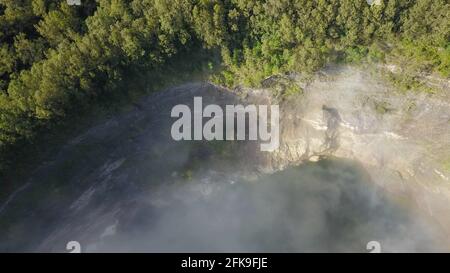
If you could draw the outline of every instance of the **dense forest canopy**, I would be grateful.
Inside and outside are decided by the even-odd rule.
[[[365,60],[380,62],[398,62],[426,73],[438,73],[444,77],[450,77],[450,5],[448,0],[382,0],[372,6],[364,0],[135,0],[81,0],[81,6],[68,5],[64,0],[0,0],[0,166],[6,166],[17,147],[32,140],[37,133],[86,109],[114,91],[116,86],[131,69],[158,71],[174,56],[201,48],[221,53],[222,66],[215,78],[223,84],[231,86],[238,84],[256,85],[268,75],[293,71],[314,71],[331,62],[358,62]]]

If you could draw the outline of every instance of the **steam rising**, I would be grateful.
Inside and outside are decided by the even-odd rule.
[[[374,85],[352,72],[334,81],[313,83],[302,98],[293,99],[281,108],[281,148],[261,164],[258,144],[250,142],[175,142],[170,136],[170,111],[174,105],[192,103],[194,96],[202,96],[205,104],[212,103],[222,105],[243,103],[237,95],[206,84],[187,84],[151,96],[132,111],[117,116],[87,131],[66,144],[53,158],[36,169],[21,189],[0,206],[0,251],[45,251],[64,252],[67,241],[78,241],[86,252],[110,251],[195,252],[249,251],[262,252],[367,252],[366,246],[369,241],[380,241],[382,251],[443,251],[449,249],[438,227],[406,202],[393,199],[385,193],[405,181],[398,179],[421,162],[428,164],[426,153],[413,137],[426,136],[416,118],[429,115],[435,127],[442,124],[443,102],[437,113],[428,111],[427,100],[421,96],[412,115],[405,118],[403,110],[391,111],[391,108],[404,109],[409,102],[393,98],[388,101],[388,113],[381,117],[367,104],[360,104],[367,96],[377,102],[386,96],[380,85]],[[342,158],[356,158],[352,161],[335,158],[286,168],[317,156],[314,149],[322,149],[324,143],[327,149]],[[398,124],[405,124],[408,140],[396,137]],[[436,134],[439,143],[448,135],[445,127]],[[421,192],[414,186],[423,180],[407,185],[415,197]],[[269,175],[264,166],[279,171]],[[436,175],[435,175],[425,182],[434,183]],[[437,154],[445,149],[435,146]],[[333,139],[323,142],[324,136]]]
[[[135,220],[122,228],[118,227],[116,234],[103,242],[92,247],[91,251],[105,251],[222,252],[238,251],[243,252],[366,252],[366,244],[373,240],[379,241],[383,251],[429,251],[438,249],[432,238],[431,229],[413,218],[407,211],[389,202],[369,179],[368,175],[359,165],[344,161],[325,161],[292,168],[273,175],[264,176],[257,181],[222,181],[216,182],[206,179],[168,190],[161,198],[167,201],[166,205],[161,205],[149,203],[147,207],[140,207]],[[132,227],[135,232],[130,232],[128,226]]]

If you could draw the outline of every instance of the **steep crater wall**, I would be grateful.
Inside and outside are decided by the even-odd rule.
[[[442,85],[442,90],[434,94],[417,91],[401,92],[375,74],[355,68],[341,67],[322,71],[307,81],[303,81],[299,76],[291,75],[289,80],[302,87],[299,93],[285,97],[273,96],[274,92],[267,90],[240,90],[249,98],[263,94],[270,103],[280,103],[280,149],[272,153],[262,153],[257,155],[260,170],[270,172],[307,161],[315,161],[324,157],[335,157],[356,160],[362,163],[371,174],[374,181],[400,201],[415,205],[425,214],[437,222],[450,235],[450,91],[447,85]]]

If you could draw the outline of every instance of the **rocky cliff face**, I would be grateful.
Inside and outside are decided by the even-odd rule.
[[[306,251],[310,250],[323,251],[366,251],[365,246],[375,233],[390,241],[391,251],[437,250],[426,238],[431,238],[442,246],[450,235],[450,123],[449,82],[439,81],[442,91],[436,94],[414,93],[399,93],[380,78],[361,69],[339,67],[322,71],[308,80],[298,75],[268,78],[263,84],[267,88],[228,90],[204,83],[190,83],[151,95],[125,113],[121,113],[87,130],[68,142],[52,157],[38,166],[13,194],[0,203],[0,251],[64,251],[67,241],[78,240],[86,251],[232,251],[279,251],[270,240],[283,241],[280,250]],[[178,104],[192,105],[194,96],[203,96],[203,104],[280,104],[280,148],[273,152],[261,152],[259,143],[252,141],[207,142],[197,141],[173,141],[169,131],[175,119],[169,117],[172,107]],[[270,176],[265,175],[293,166],[327,157],[337,157],[359,162],[370,175],[370,180],[389,194],[389,201],[365,184],[365,175],[355,176],[353,171],[340,171],[318,165],[303,164],[301,168]],[[418,219],[428,218],[439,231],[429,232],[428,227],[404,221],[405,213],[398,210],[417,213]],[[371,205],[377,199],[378,205]]]
[[[450,90],[448,81],[442,80],[439,86],[441,90],[435,94],[420,92],[400,92],[376,75],[359,69],[343,67],[323,71],[315,76],[306,83],[297,77],[292,77],[296,83],[303,87],[303,92],[282,99],[273,97],[273,92],[266,90],[246,90],[248,97],[265,95],[267,101],[274,103],[280,102],[281,116],[280,149],[272,153],[259,154],[260,169],[268,172],[285,168],[289,165],[331,156],[356,160],[362,163],[370,172],[374,181],[398,199],[415,205],[423,212],[435,220],[450,234]]]

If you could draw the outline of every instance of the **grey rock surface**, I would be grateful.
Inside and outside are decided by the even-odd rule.
[[[83,251],[365,251],[365,243],[372,240],[380,240],[386,251],[448,251],[450,229],[450,193],[449,189],[450,131],[449,91],[433,95],[420,93],[410,94],[398,93],[380,79],[367,72],[352,68],[325,70],[306,82],[291,75],[303,92],[285,97],[276,95],[270,88],[255,90],[244,89],[228,90],[206,83],[189,83],[151,95],[133,109],[99,124],[67,142],[53,158],[39,166],[22,186],[0,205],[0,251],[45,251],[64,252],[67,241],[80,241]],[[231,142],[173,141],[170,135],[170,128],[175,119],[169,117],[172,107],[180,103],[192,106],[193,96],[202,96],[204,104],[212,103],[221,105],[243,103],[280,105],[280,148],[273,152],[261,152],[256,141]],[[321,161],[311,163],[326,158],[348,159],[355,163]]]

